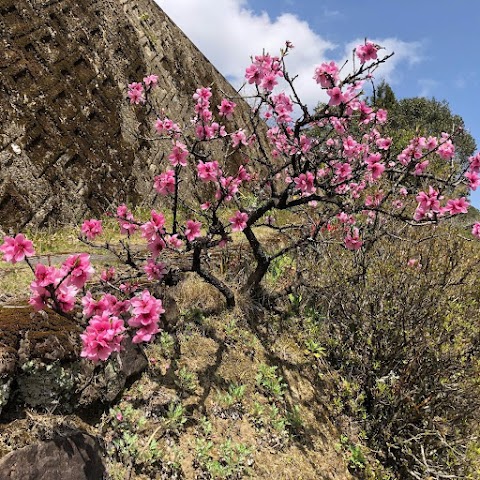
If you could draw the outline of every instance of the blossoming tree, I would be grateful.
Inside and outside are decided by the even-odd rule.
[[[253,92],[250,96],[251,119],[240,128],[232,127],[236,112],[236,98],[223,98],[218,105],[212,105],[211,87],[199,87],[193,95],[193,113],[191,123],[182,125],[169,118],[165,111],[155,112],[154,100],[157,77],[152,75],[128,85],[128,99],[134,108],[145,108],[157,138],[171,146],[167,164],[153,182],[160,197],[159,207],[152,209],[149,221],[140,222],[125,204],[119,205],[114,215],[125,238],[122,252],[115,250],[116,255],[137,272],[136,282],[143,277],[151,287],[138,291],[135,282],[127,283],[111,269],[101,273],[102,289],[98,295],[84,289],[94,272],[87,254],[72,255],[59,267],[30,264],[28,258],[34,254],[33,245],[22,234],[5,238],[1,248],[5,261],[17,262],[26,259],[35,275],[30,302],[35,309],[52,308],[63,314],[70,314],[78,303],[89,323],[83,335],[83,356],[95,361],[104,360],[120,348],[128,329],[133,329],[132,342],[149,342],[160,329],[160,316],[164,311],[161,300],[152,295],[154,285],[171,280],[174,270],[194,272],[221,292],[229,308],[235,305],[236,291],[210,268],[205,260],[213,249],[220,249],[243,235],[254,261],[254,266],[241,287],[242,294],[257,295],[271,263],[289,252],[327,241],[341,242],[352,254],[364,248],[388,227],[388,217],[421,227],[468,211],[469,201],[461,195],[463,185],[475,190],[480,184],[480,154],[472,156],[465,172],[455,160],[455,132],[443,132],[440,137],[413,137],[406,145],[396,146],[383,132],[388,113],[382,109],[375,110],[362,98],[365,82],[372,82],[374,71],[391,56],[379,57],[379,46],[367,41],[354,50],[353,68],[348,71],[334,62],[320,64],[313,73],[313,79],[326,94],[329,102],[312,112],[303,102],[286,67],[286,57],[293,46],[289,41],[279,56],[257,55],[245,72],[246,83]],[[80,234],[86,243],[94,245],[102,230],[101,220],[91,219],[83,223]],[[283,239],[277,248],[258,236],[258,227],[268,228]],[[137,234],[145,241],[146,247],[140,254],[133,254],[128,241]],[[170,250],[187,260],[180,265],[168,266],[163,257]],[[480,238],[480,224],[474,224],[472,234]],[[214,145],[221,155],[211,156]],[[278,89],[282,83],[286,91]],[[103,247],[112,248],[108,242]]]

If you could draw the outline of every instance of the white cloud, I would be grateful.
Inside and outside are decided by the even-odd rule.
[[[247,0],[184,0],[156,0],[160,6],[231,83],[236,87],[241,86],[244,80],[244,72],[250,61],[250,56],[261,53],[263,49],[275,56],[288,39],[296,46],[287,59],[288,70],[292,74],[298,74],[296,85],[302,99],[310,106],[314,106],[321,100],[326,100],[325,95],[312,78],[315,67],[324,61],[332,59],[340,61],[350,58],[353,47],[364,40],[350,41],[346,37],[346,47],[335,45],[314,32],[307,22],[290,13],[285,13],[273,19],[266,12],[258,13],[252,10]],[[371,40],[385,47],[387,52],[395,51],[395,56],[379,68],[377,78],[384,78],[393,84],[399,78],[398,69],[399,65],[412,65],[420,60],[420,44],[404,42],[393,38]]]
[[[440,84],[439,82],[433,79],[426,78],[422,78],[418,80],[418,85],[419,85],[421,89],[419,95],[421,97],[429,97],[433,96],[433,93],[435,90]]]

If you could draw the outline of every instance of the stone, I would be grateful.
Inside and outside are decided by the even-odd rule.
[[[0,480],[51,480],[55,479],[76,480],[101,480],[106,478],[105,469],[102,458],[100,445],[93,437],[79,432],[73,435],[65,437],[59,436],[50,441],[38,442],[11,452],[0,459]]]
[[[150,202],[155,198],[153,179],[166,165],[170,144],[144,141],[141,136],[151,136],[151,130],[146,130],[142,108],[130,106],[127,101],[127,84],[152,73],[160,76],[155,98],[157,110],[166,109],[170,118],[188,123],[193,107],[192,95],[198,86],[212,86],[214,94],[212,105],[220,104],[222,91],[230,97],[238,94],[153,0],[50,0],[1,0],[0,9],[0,131],[0,231],[23,229],[27,226],[40,226],[70,223],[84,219],[86,215],[102,215],[112,204]],[[246,122],[250,113],[249,105],[236,99],[237,110]]]
[[[114,401],[124,389],[128,381],[141,374],[148,367],[148,361],[138,345],[133,344],[131,341],[126,341],[123,349],[117,357],[112,357],[108,362],[96,365],[88,361],[82,361],[83,368],[81,374],[84,380],[90,377],[92,381],[88,383],[86,387],[82,389],[78,403],[81,406],[86,406],[98,401],[105,403],[110,403]]]

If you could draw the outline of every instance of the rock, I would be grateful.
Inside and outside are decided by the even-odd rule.
[[[81,433],[77,433],[67,437],[59,436],[50,441],[39,442],[14,451],[0,459],[0,480],[54,480],[58,479],[73,480],[101,480],[106,478],[105,468],[100,454],[101,448],[98,442],[91,436]]]
[[[89,214],[100,215],[113,203],[149,201],[154,199],[153,179],[161,170],[161,163],[170,149],[168,142],[163,146],[156,142],[151,145],[140,138],[149,135],[142,108],[130,106],[127,101],[127,84],[154,73],[159,77],[158,86],[152,96],[158,112],[164,107],[173,120],[188,123],[193,107],[192,95],[198,86],[213,86],[212,106],[220,103],[222,94],[236,96],[236,92],[153,0],[71,0],[53,1],[25,0],[1,0],[0,5],[1,30],[0,43],[0,124],[3,128],[0,137],[0,226],[6,230],[79,221]],[[236,99],[237,111],[247,120],[250,113],[250,106]]]
[[[142,373],[148,367],[148,362],[145,356],[138,346],[134,344],[129,340],[125,340],[125,349],[116,357],[111,358],[108,362],[100,364],[96,366],[91,362],[83,362],[82,376],[84,380],[92,379],[84,389],[83,387],[78,403],[82,406],[89,405],[97,401],[104,403],[111,403],[123,390],[128,380]]]

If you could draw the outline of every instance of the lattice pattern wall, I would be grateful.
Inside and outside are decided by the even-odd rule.
[[[152,0],[0,0],[0,227],[22,228],[27,225],[41,225],[78,220],[89,213],[98,214],[105,210],[112,201],[136,203],[139,198],[152,198],[152,178],[158,171],[164,148],[139,142],[135,134],[142,119],[125,102],[126,83],[150,73],[159,74],[161,103],[172,117],[186,119],[190,109],[192,92],[199,85],[213,85],[226,92],[235,93],[226,81]],[[248,105],[243,105],[244,115],[248,115]]]

